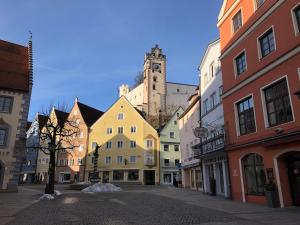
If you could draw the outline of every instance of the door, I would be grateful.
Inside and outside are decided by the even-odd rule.
[[[155,185],[155,171],[153,170],[145,170],[144,173],[144,184],[147,185]]]
[[[300,206],[300,158],[299,158],[288,161],[288,169],[289,173],[290,187],[293,200],[293,204],[296,206]]]
[[[104,171],[103,174],[103,183],[109,183],[109,171]]]

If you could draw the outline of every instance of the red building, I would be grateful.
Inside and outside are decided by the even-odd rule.
[[[295,205],[300,206],[300,100],[295,93],[300,90],[300,0],[224,0],[218,20],[218,26],[220,30],[222,72],[224,93],[223,99],[225,123],[227,134],[227,149],[230,167],[232,196],[234,200],[264,204],[268,202],[265,185],[273,182],[277,192],[276,196],[281,207]]]

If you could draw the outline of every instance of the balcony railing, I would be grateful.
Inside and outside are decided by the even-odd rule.
[[[194,157],[197,158],[198,158],[206,154],[220,150],[224,148],[225,141],[224,138],[224,132],[221,132],[216,134],[211,137],[205,139],[200,143],[194,146],[193,147]]]

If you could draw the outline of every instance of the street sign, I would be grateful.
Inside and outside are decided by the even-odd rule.
[[[208,129],[204,127],[197,127],[194,129],[194,133],[195,137],[200,138],[202,138],[207,137],[208,133]]]

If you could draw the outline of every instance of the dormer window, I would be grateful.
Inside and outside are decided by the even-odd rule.
[[[235,16],[234,16],[232,20],[233,26],[233,31],[234,33],[239,29],[242,27],[242,14],[241,10],[237,12]]]

